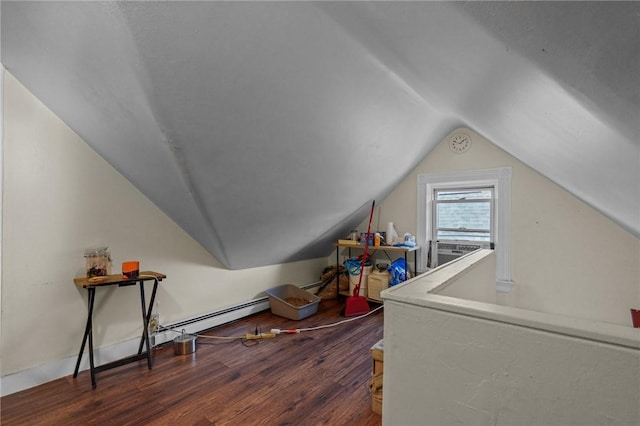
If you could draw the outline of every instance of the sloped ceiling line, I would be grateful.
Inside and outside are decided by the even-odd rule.
[[[454,127],[468,126],[605,214],[639,237],[640,177],[637,114],[623,109],[630,104],[638,111],[637,98],[622,92],[638,81],[637,29],[640,4],[595,3],[585,13],[580,2],[534,2],[523,4],[475,2],[1,2],[3,65],[172,219],[229,268],[237,269],[325,256],[332,252],[331,242],[359,218],[365,219],[371,198],[381,201]],[[538,50],[569,31],[573,41],[553,44],[553,56]],[[636,26],[617,35],[619,23]],[[375,173],[362,173],[370,163],[378,166]],[[603,58],[613,58],[610,74]],[[355,181],[361,185],[355,190],[344,185]],[[580,39],[595,41],[586,46]]]
[[[160,134],[163,136],[160,142],[167,146],[170,154],[170,161],[173,161],[185,188],[186,196],[191,199],[202,224],[207,227],[209,232],[205,233],[199,232],[191,232],[193,238],[210,251],[220,263],[227,265],[229,262],[223,245],[219,243],[220,239],[213,222],[214,216],[208,213],[192,177],[181,146],[171,134],[171,130],[163,128],[162,124],[167,122],[156,107],[157,103],[155,99],[154,84],[146,67],[146,63],[141,60],[140,48],[132,32],[132,25],[136,24],[130,20],[124,8],[127,3],[118,3],[114,9],[122,22],[130,42],[123,47],[130,52],[125,56],[131,63],[131,67],[139,85],[141,92],[145,95],[146,103]],[[154,202],[166,211],[165,201],[161,198],[155,198]],[[205,238],[205,235],[212,235],[214,238]]]
[[[420,122],[422,106],[397,90],[398,84],[387,71],[372,66],[372,58],[308,3],[283,6],[279,4],[239,6],[198,5],[198,19],[207,19],[208,28],[190,27],[184,34],[178,30],[187,16],[176,5],[164,3],[149,14],[144,5],[127,3],[129,21],[145,63],[156,64],[150,70],[154,86],[161,90],[162,98],[156,102],[164,124],[181,144],[189,171],[205,205],[226,223],[217,225],[232,267],[239,267],[239,259],[259,259],[248,247],[258,249],[266,241],[275,241],[274,235],[307,235],[316,241],[308,250],[296,248],[309,246],[309,239],[282,244],[279,250],[297,253],[297,257],[326,255],[328,246],[319,241],[321,235],[336,225],[326,219],[348,217],[361,198],[372,194],[328,192],[335,182],[356,181],[358,171],[336,166],[335,158],[347,163],[332,153],[342,151],[347,160],[351,151],[360,155],[363,144],[373,163],[379,161],[374,154],[383,159],[394,149],[387,141],[396,141],[401,163],[406,157],[414,162],[423,146],[411,143],[416,134],[425,135],[424,124],[401,127],[404,121]],[[369,178],[380,182],[362,188],[369,192],[375,187],[386,190],[405,173],[402,169],[390,169]],[[247,38],[244,27],[258,36],[257,45],[268,49],[273,58],[265,58],[264,52],[244,43],[231,50],[234,40]],[[244,19],[238,26],[218,34],[230,19],[238,15]],[[172,17],[173,36],[154,31],[165,26],[167,17]],[[283,171],[304,163],[291,181]],[[270,188],[266,199],[265,183],[277,180],[279,188]],[[191,60],[181,74],[170,65],[184,63]],[[229,116],[224,99],[241,114]],[[156,58],[175,53],[179,55],[166,63]],[[321,64],[319,60],[332,57],[348,63],[332,62]],[[256,223],[265,217],[269,220],[269,229]],[[292,21],[283,20],[284,11],[298,18]],[[200,52],[200,58],[185,56],[191,50]],[[294,71],[287,80],[273,72],[290,73]],[[310,218],[308,223],[302,223],[294,216]],[[321,105],[322,116],[316,116],[316,105]],[[261,249],[262,262],[279,261],[266,259]],[[296,257],[286,253],[283,258],[290,260]],[[328,183],[319,186],[314,180]],[[369,80],[377,85],[368,87]],[[276,249],[268,252],[277,255]]]

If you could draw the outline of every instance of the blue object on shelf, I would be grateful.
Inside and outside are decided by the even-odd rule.
[[[394,260],[387,269],[390,274],[390,280],[389,285],[392,286],[396,285],[408,279],[406,275],[410,272],[408,266],[403,258],[399,258]]]

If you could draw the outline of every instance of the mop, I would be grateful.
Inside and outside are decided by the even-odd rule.
[[[369,242],[372,218],[373,218],[375,203],[375,199],[372,204],[368,227],[365,241],[363,254],[361,256],[361,267],[358,282],[353,291],[353,296],[348,296],[346,300],[343,314],[345,317],[362,315],[369,312],[370,308],[367,300],[364,296],[360,296],[359,293],[364,273],[365,264],[370,256],[367,251]]]

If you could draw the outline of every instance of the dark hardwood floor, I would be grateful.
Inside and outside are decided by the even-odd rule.
[[[383,336],[383,309],[369,316],[334,327],[265,339],[247,347],[240,340],[226,341],[199,338],[196,352],[188,355],[174,355],[172,343],[154,349],[154,368],[148,371],[145,360],[99,373],[97,377],[97,388],[92,390],[88,371],[82,371],[75,380],[71,375],[0,399],[0,421],[2,425],[134,425],[321,425],[381,425],[381,416],[371,411],[371,398],[368,387],[372,369],[370,349]],[[258,324],[264,333],[273,328],[306,328],[345,320],[339,313],[343,303],[332,300],[322,300],[316,314],[300,321],[293,321],[273,315],[268,311],[209,330],[205,334],[221,336],[235,336],[252,332]]]

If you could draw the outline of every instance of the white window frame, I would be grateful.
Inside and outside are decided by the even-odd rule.
[[[490,206],[489,219],[489,241],[487,242],[476,240],[468,240],[464,238],[445,240],[450,242],[457,241],[463,241],[471,243],[479,243],[486,244],[488,249],[490,243],[495,243],[495,195],[495,189],[493,185],[489,185],[466,187],[458,187],[457,185],[452,188],[449,186],[439,186],[433,185],[431,200],[432,204],[431,209],[432,216],[431,221],[431,228],[427,228],[428,232],[427,239],[431,240],[435,240],[439,231],[438,222],[438,204],[456,204],[480,202],[486,203],[488,200]],[[475,190],[486,191],[490,191],[491,195],[490,199],[484,198],[480,200],[472,199],[450,200],[442,200],[438,201],[437,197],[439,192],[451,191],[452,189],[457,190],[470,191]],[[448,231],[461,230],[459,229],[447,228]],[[466,231],[473,231],[471,228]],[[479,228],[474,231],[480,231]]]
[[[418,207],[417,218],[417,243],[428,251],[430,230],[433,225],[432,208],[434,188],[462,188],[472,186],[494,186],[494,206],[495,210],[494,223],[494,237],[496,256],[496,291],[501,292],[509,292],[514,285],[511,276],[511,183],[512,171],[511,167],[502,167],[498,168],[418,175],[417,194]],[[419,257],[417,271],[427,271],[426,254]]]

